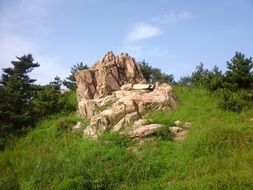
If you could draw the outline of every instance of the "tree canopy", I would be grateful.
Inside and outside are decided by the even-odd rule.
[[[0,82],[1,85],[0,90],[1,99],[0,100],[0,116],[1,136],[12,131],[16,131],[23,128],[25,126],[29,125],[32,121],[34,117],[31,117],[32,113],[31,105],[31,101],[35,94],[36,91],[36,87],[33,83],[37,80],[29,78],[29,74],[34,68],[39,67],[39,64],[34,62],[34,60],[31,54],[29,54],[21,57],[17,57],[17,61],[12,61],[13,68],[7,68],[3,69],[3,73]]]
[[[139,61],[139,65],[142,72],[145,78],[148,82],[158,82],[156,81],[167,83],[173,83],[174,81],[174,76],[171,74],[167,74],[162,72],[159,68],[155,68],[150,65],[144,60],[140,62]]]

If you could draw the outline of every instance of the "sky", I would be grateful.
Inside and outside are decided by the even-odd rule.
[[[236,51],[244,53],[246,57],[253,57],[253,0],[105,0],[0,0],[0,68],[12,67],[11,61],[26,54],[31,53],[40,66],[32,71],[31,76],[37,79],[37,84],[46,84],[53,80],[56,75],[63,79],[70,74],[70,69],[73,65],[82,62],[90,66],[98,60],[102,59],[106,52],[112,51],[116,54],[126,52],[140,61],[144,60],[154,67],[160,68],[163,72],[174,75],[176,80],[183,76],[191,74],[195,70],[196,66],[202,62],[206,68],[211,69],[216,65],[225,72],[227,63],[234,55]]]

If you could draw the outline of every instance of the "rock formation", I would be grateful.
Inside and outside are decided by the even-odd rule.
[[[165,83],[147,84],[145,79],[135,59],[127,54],[122,54],[116,57],[112,52],[108,52],[101,61],[96,62],[90,69],[79,71],[75,74],[77,85],[78,115],[90,119],[90,125],[84,129],[84,134],[96,138],[105,130],[118,131],[122,134],[133,137],[137,134],[136,136],[144,136],[155,132],[162,125],[153,124],[146,126],[141,118],[149,109],[159,109],[169,111],[176,106],[176,99],[171,85]],[[144,131],[140,135],[137,131]]]
[[[119,90],[121,86],[127,83],[133,84],[142,82],[146,82],[146,81],[139,67],[136,63],[135,59],[128,55],[123,53],[119,56],[115,56],[112,52],[108,52],[101,61],[96,62],[91,68],[86,70],[78,71],[75,76],[77,83],[78,88],[77,89],[77,95],[78,101],[84,99],[88,99],[99,98],[110,94],[114,91]]]

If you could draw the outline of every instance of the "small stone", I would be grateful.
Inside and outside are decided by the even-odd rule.
[[[142,127],[143,125],[147,124],[147,120],[143,119],[138,119],[140,120],[135,121],[133,125],[134,128]]]
[[[184,128],[189,129],[190,128],[192,124],[189,122],[184,122],[183,125]]]
[[[177,134],[185,130],[182,129],[182,128],[175,126],[171,127],[169,127],[169,129],[173,134]]]
[[[183,122],[179,121],[181,120],[177,120],[174,122],[176,126],[182,126]]]
[[[163,125],[159,124],[149,124],[151,125],[146,125],[130,131],[120,133],[122,134],[130,137],[144,137],[148,135],[150,135],[156,133],[159,128],[163,127]]]
[[[132,90],[133,85],[130,83],[126,84],[125,84],[120,87],[120,89],[124,91],[128,91]]]
[[[150,84],[134,84],[133,86],[133,90],[146,90],[150,89]]]
[[[73,128],[73,130],[80,130],[82,127],[81,122],[77,122],[77,123]]]

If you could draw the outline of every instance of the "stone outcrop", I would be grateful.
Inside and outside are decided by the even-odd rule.
[[[141,82],[145,83],[146,81],[139,67],[134,58],[133,58],[126,53],[123,53],[119,56],[115,56],[112,52],[108,52],[101,61],[96,62],[93,66],[89,69],[78,71],[75,75],[76,80],[77,84],[77,95],[78,101],[96,98],[102,97],[106,95],[110,95],[113,91],[120,90],[121,86],[128,83],[132,84],[141,83]]]
[[[146,135],[154,133],[158,127],[158,124],[154,124],[146,125],[146,124],[142,117],[146,112],[152,109],[158,109],[166,111],[169,111],[176,106],[176,98],[172,90],[172,85],[165,83],[147,84],[145,79],[135,59],[127,54],[122,54],[116,57],[112,52],[108,52],[101,61],[96,62],[90,69],[79,71],[75,74],[77,85],[78,115],[90,119],[90,125],[84,129],[84,134],[91,137],[96,138],[105,130],[116,131],[132,137],[142,137]],[[128,130],[130,126],[133,130]]]

